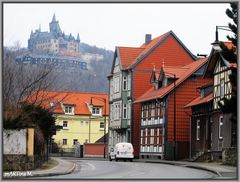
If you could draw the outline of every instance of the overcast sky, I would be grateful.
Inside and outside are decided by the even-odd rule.
[[[28,39],[32,30],[38,29],[41,24],[41,31],[49,31],[49,23],[52,19],[54,13],[56,14],[56,18],[59,22],[61,29],[66,35],[71,33],[75,38],[78,32],[82,42],[112,50],[117,46],[125,46],[138,47],[145,41],[145,34],[152,34],[153,38],[172,30],[193,54],[201,53],[206,54],[210,54],[211,44],[215,39],[215,29],[216,25],[227,25],[231,20],[225,13],[226,9],[231,6],[227,3],[203,3],[199,4],[195,3],[190,4],[184,3],[174,3],[168,4],[164,3],[120,4],[93,3],[91,4],[84,3],[66,4],[56,4],[45,3],[39,4],[35,3],[9,4],[5,3],[3,7],[3,30],[4,46],[13,46],[16,41],[20,41],[22,47],[27,47]],[[227,40],[226,35],[230,33],[226,31],[219,31],[219,36],[221,40]]]

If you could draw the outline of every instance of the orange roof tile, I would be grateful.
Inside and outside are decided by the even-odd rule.
[[[211,101],[213,98],[213,94],[212,93],[207,96],[202,98],[200,96],[195,99],[185,106],[183,107],[185,108],[190,107],[201,104]]]
[[[178,78],[185,72],[186,72],[187,68],[188,69],[190,68],[187,66],[181,67],[165,66],[163,67],[162,68],[163,72],[165,73],[166,77],[173,77],[174,73],[177,79]]]
[[[146,45],[147,44],[143,44],[139,47],[117,47],[118,51],[119,51],[119,55],[122,67],[123,70],[130,69],[140,62],[144,57],[150,53],[150,51],[154,49],[157,45],[163,41],[170,35],[172,35],[182,46],[189,54],[194,60],[195,58],[195,57],[183,44],[176,36],[172,31],[171,31],[164,33],[164,34],[153,39]]]
[[[144,49],[142,51],[136,58],[128,68],[129,68],[133,65],[137,63],[142,56],[143,56],[147,53],[158,43],[162,40],[168,35],[169,35],[170,31],[160,36],[155,38],[148,43],[147,45],[143,44],[140,48]]]
[[[127,47],[117,47],[119,52],[119,56],[121,61],[122,68],[123,70],[130,66],[134,61],[139,54],[145,49],[141,48]]]
[[[161,88],[157,90],[154,90],[154,88],[149,89],[147,92],[138,98],[136,99],[135,103],[137,103],[152,100],[158,98],[162,98],[165,96],[174,89],[174,85],[173,83],[169,85],[169,86]],[[176,87],[177,87],[190,76],[202,66],[206,63],[208,58],[203,58],[203,59],[196,61],[188,65],[188,69],[186,69],[184,73],[182,73],[180,77],[175,81]],[[177,71],[177,70],[178,69],[174,70]]]
[[[109,107],[108,100],[108,95],[106,94],[92,93],[70,92],[52,91],[42,91],[38,92],[34,92],[31,97],[27,98],[28,102],[38,104],[48,109],[52,109],[53,113],[64,113],[64,111],[62,107],[64,105],[72,105],[74,106],[74,110],[76,115],[87,115],[91,114],[88,108],[87,104],[91,104],[91,97],[92,99],[92,104],[95,106],[103,107],[104,109],[104,102],[101,100],[106,99],[106,112],[108,116],[109,112],[108,114]],[[50,104],[53,104],[53,107],[50,106]],[[104,114],[104,110],[103,108],[103,112]]]

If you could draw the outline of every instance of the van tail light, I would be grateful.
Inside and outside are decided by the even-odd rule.
[[[117,154],[119,154],[119,151],[117,151]]]

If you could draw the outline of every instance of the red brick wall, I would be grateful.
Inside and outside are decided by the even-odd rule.
[[[159,46],[148,56],[140,63],[137,65],[133,74],[133,94],[134,100],[142,95],[153,86],[150,83],[151,72],[137,72],[137,70],[153,70],[153,64],[155,64],[156,69],[160,69],[162,65],[163,59],[164,61],[164,65],[171,66],[183,66],[189,64],[193,62],[193,60],[190,56],[178,43],[172,36],[170,36]],[[140,122],[139,124],[140,118],[140,104],[134,104],[134,114],[133,116],[134,120],[133,137],[134,155],[138,156],[139,154],[139,130]]]
[[[88,144],[84,144],[84,156],[103,156],[104,154],[104,144],[100,144],[90,143]],[[108,154],[108,150],[106,149],[108,149],[107,144],[105,148],[106,154],[105,152],[106,156]]]

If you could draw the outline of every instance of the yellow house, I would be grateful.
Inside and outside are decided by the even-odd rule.
[[[56,125],[60,125],[64,127],[63,128],[62,130],[56,132],[56,135],[53,136],[53,140],[57,143],[59,147],[66,148],[73,148],[75,145],[77,141],[81,144],[86,143],[94,143],[102,137],[104,136],[104,121],[105,117],[100,116],[98,117],[91,115],[75,115],[61,114],[57,114]],[[108,124],[106,126],[106,134],[108,131]],[[106,118],[106,123],[108,123],[108,116]]]
[[[37,97],[42,97],[46,98],[43,102],[44,107],[50,108],[54,114],[56,118],[56,124],[64,127],[55,133],[52,138],[55,143],[61,148],[74,148],[77,141],[81,144],[81,145],[85,143],[94,143],[101,138],[108,132],[108,115],[109,117],[108,94],[89,93],[71,92],[48,91],[44,91]]]

